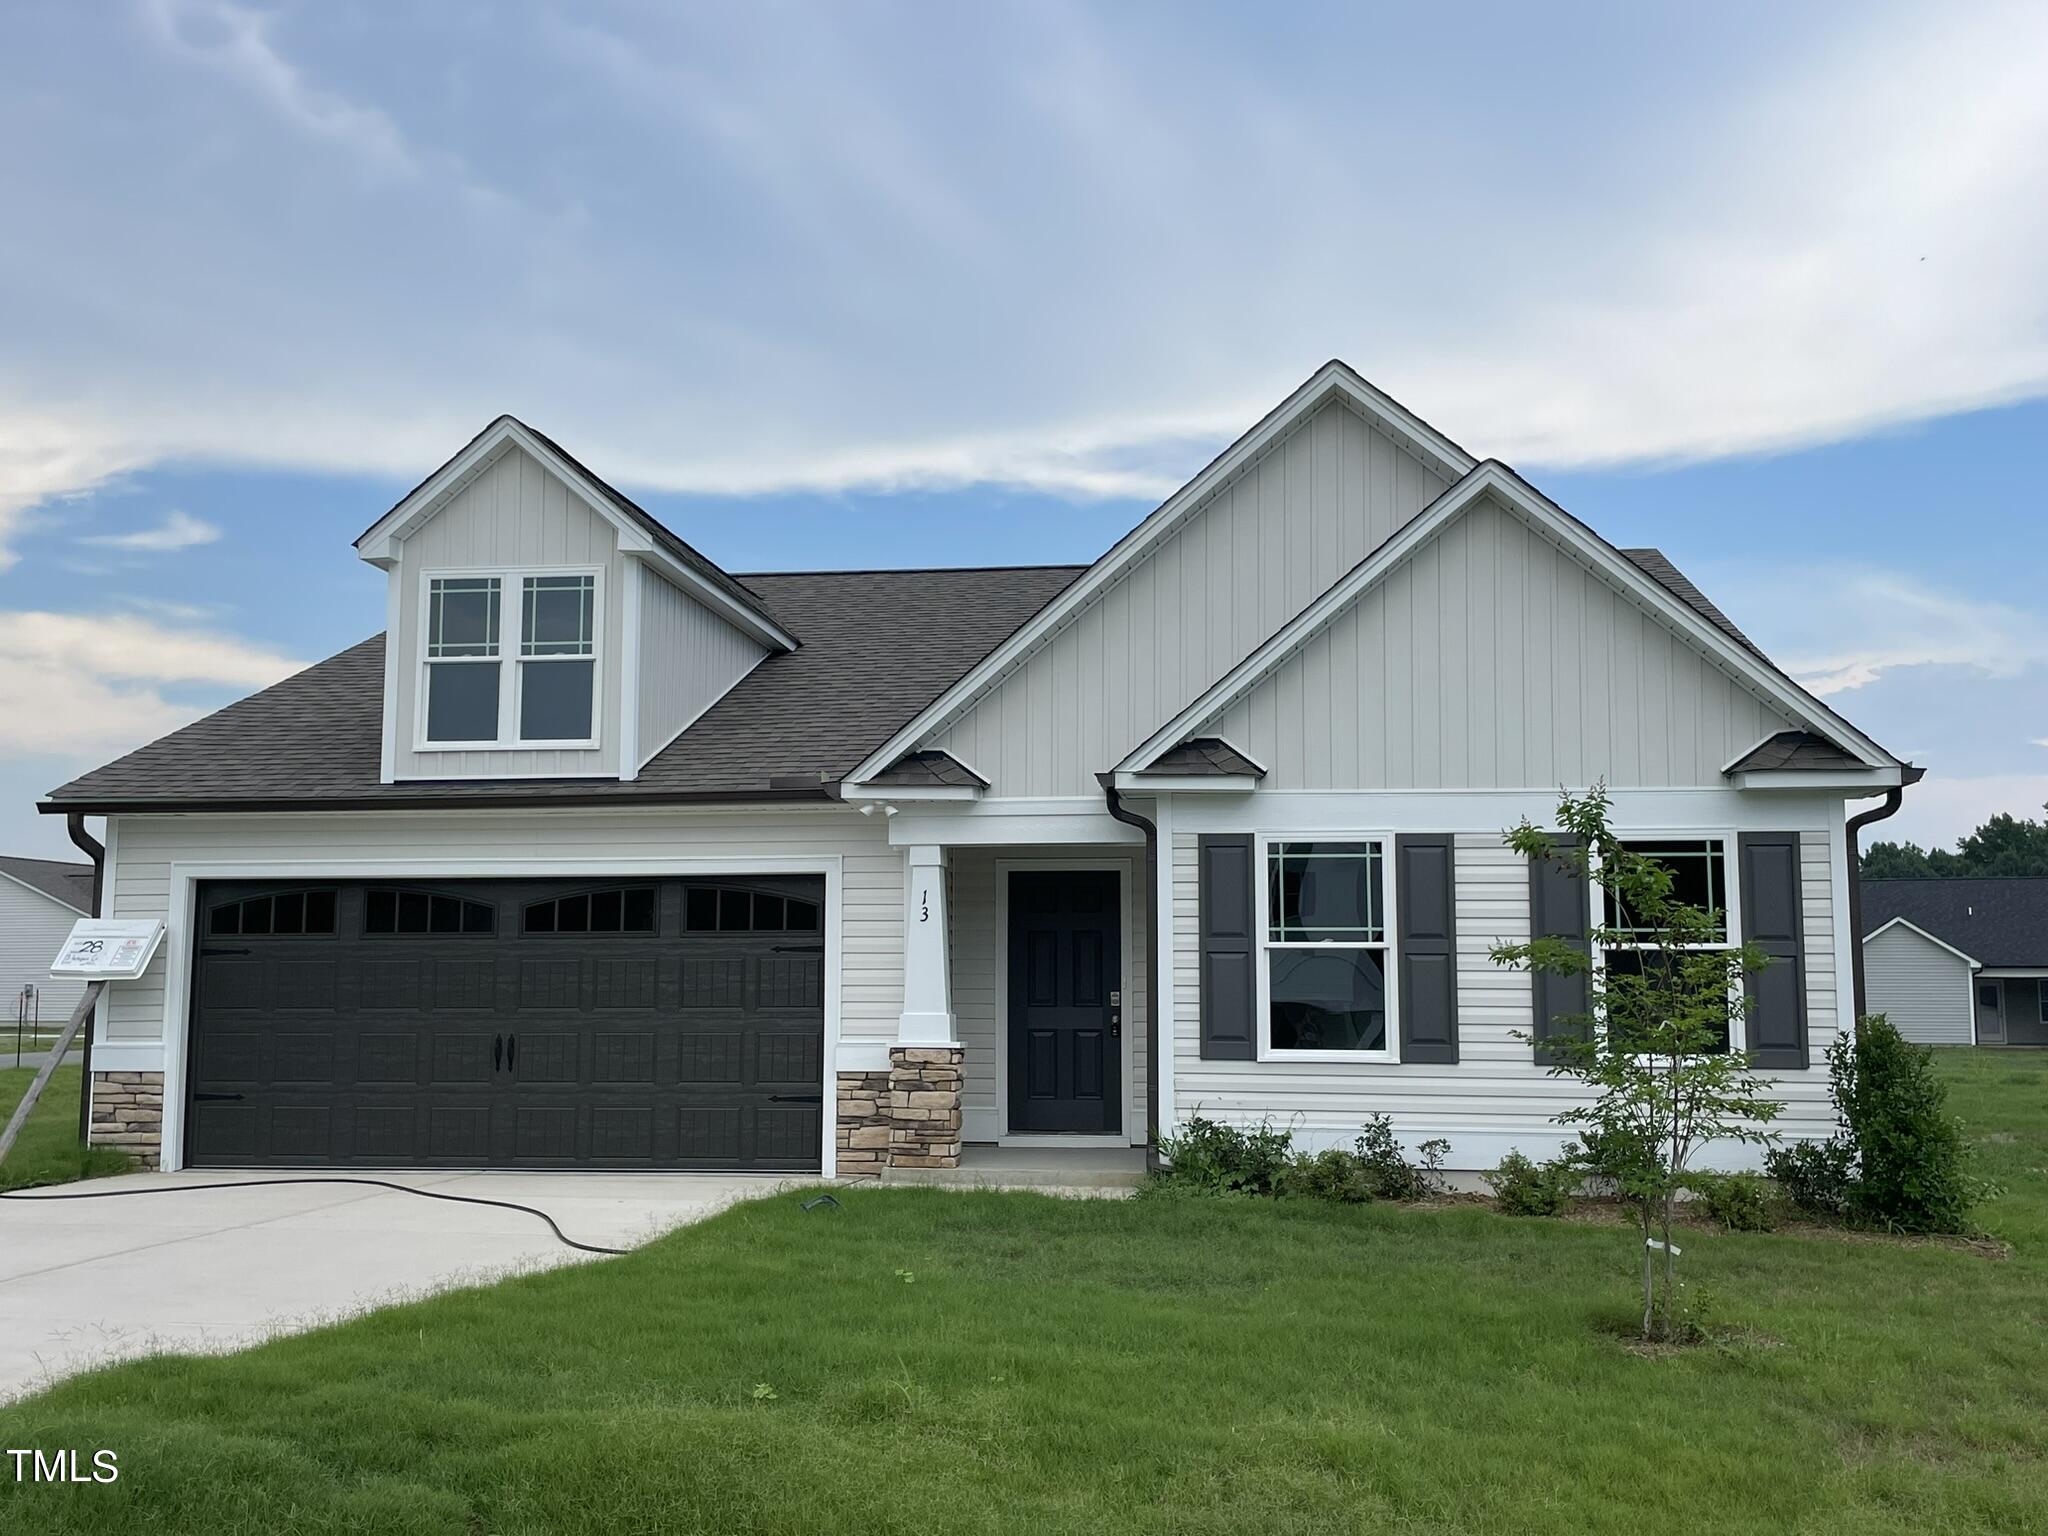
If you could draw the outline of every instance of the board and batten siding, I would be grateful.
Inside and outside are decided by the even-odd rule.
[[[1244,696],[1193,734],[1220,734],[1267,768],[1263,789],[1487,788],[1538,787],[1603,779],[1612,786],[1693,786],[1719,783],[1722,767],[1767,735],[1792,725],[1605,579],[1572,560],[1491,499],[1475,503]]]
[[[970,763],[1000,796],[1096,796],[1095,774],[1115,762],[1266,639],[1444,490],[1446,482],[1406,449],[1339,402],[1314,413],[1197,510],[1125,575],[929,743]]]
[[[1008,942],[999,920],[998,863],[1029,863],[1046,867],[1115,864],[1122,876],[1129,925],[1122,944],[1123,1029],[1130,1044],[1131,1080],[1126,1089],[1124,1129],[1135,1144],[1145,1141],[1149,1115],[1146,1005],[1149,940],[1147,936],[1143,855],[1132,858],[1102,847],[1000,847],[958,846],[948,851],[948,877],[952,998],[958,1038],[965,1047],[963,1095],[964,1130],[967,1141],[993,1140],[1006,1117],[999,1110],[997,1059],[1008,1043],[1007,1022],[1001,1017],[1002,975],[1008,963]]]
[[[539,777],[617,773],[621,699],[624,562],[613,527],[548,469],[515,446],[502,453],[404,541],[393,580],[398,585],[393,683],[397,694],[395,774],[399,778]],[[598,638],[598,749],[520,749],[462,752],[414,750],[424,642],[422,590],[431,573],[570,566],[599,567],[602,631]],[[519,595],[510,589],[502,595],[501,629],[507,666],[518,651]]]
[[[48,969],[81,913],[10,878],[0,877],[0,1048],[12,1044],[7,1032],[15,1025],[24,987],[33,987],[36,992],[28,1017],[52,1028],[63,1025],[78,1002],[85,984],[81,979],[52,979]]]
[[[1869,1012],[1885,1015],[1907,1040],[1930,1045],[1969,1045],[1975,1043],[1975,1006],[1972,968],[1966,960],[1913,929],[1895,924],[1872,936],[1864,945],[1866,998]]]
[[[636,768],[660,751],[766,656],[766,649],[650,568],[640,570],[638,718],[638,762],[628,766]]]
[[[1460,1060],[1456,1065],[1202,1060],[1199,1033],[1199,895],[1196,834],[1176,832],[1173,839],[1174,1107],[1179,1121],[1195,1115],[1243,1125],[1269,1120],[1309,1146],[1348,1145],[1371,1114],[1385,1114],[1411,1151],[1423,1139],[1442,1137],[1453,1143],[1447,1167],[1469,1171],[1489,1169],[1514,1147],[1535,1158],[1553,1155],[1570,1133],[1550,1117],[1588,1099],[1570,1080],[1551,1076],[1534,1062],[1526,1034],[1532,1027],[1533,994],[1530,976],[1493,965],[1488,953],[1493,944],[1527,939],[1530,922],[1527,866],[1492,833],[1459,834],[1454,841]],[[1810,1068],[1772,1074],[1784,1112],[1773,1126],[1786,1137],[1826,1137],[1835,1129],[1824,1058],[1838,1028],[1833,892],[1827,834],[1801,833],[1801,868]]]
[[[882,825],[844,809],[702,812],[642,808],[613,811],[463,812],[248,816],[120,817],[116,858],[110,873],[110,916],[167,919],[172,864],[237,862],[290,865],[309,874],[348,878],[347,864],[361,860],[491,861],[500,875],[516,876],[523,861],[550,861],[549,874],[566,868],[552,861],[837,856],[841,859],[841,1040],[894,1040],[902,1010],[905,876],[902,850],[889,846]],[[163,1039],[166,967],[175,959],[165,948],[142,979],[112,988],[104,1012],[104,1038],[127,1043]]]

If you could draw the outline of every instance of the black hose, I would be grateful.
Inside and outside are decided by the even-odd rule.
[[[624,1255],[632,1250],[592,1245],[569,1238],[547,1212],[517,1203],[417,1188],[386,1180],[359,1176],[307,1176],[204,1183],[172,1183],[129,1189],[43,1193],[24,1191],[0,1192],[0,1199],[34,1201],[95,1199],[166,1193],[184,1190],[226,1190],[281,1185],[335,1184],[371,1186],[429,1198],[503,1209],[533,1216],[546,1223],[558,1240],[573,1250],[608,1256]]]

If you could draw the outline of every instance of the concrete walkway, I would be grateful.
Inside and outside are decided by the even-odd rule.
[[[565,1246],[533,1215],[350,1185],[277,1185],[214,1191],[176,1188],[231,1179],[266,1181],[266,1175],[211,1172],[130,1175],[61,1187],[65,1194],[147,1188],[155,1193],[113,1199],[0,1201],[0,1400],[38,1389],[60,1376],[110,1361],[151,1353],[225,1351],[438,1290],[595,1258]],[[805,1181],[767,1175],[440,1173],[368,1174],[417,1188],[531,1205],[549,1213],[572,1239],[601,1246],[630,1247],[757,1195]]]

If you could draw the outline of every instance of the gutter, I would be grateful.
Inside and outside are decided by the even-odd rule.
[[[1157,955],[1160,938],[1160,915],[1158,897],[1159,843],[1156,822],[1127,808],[1111,773],[1100,773],[1096,776],[1106,796],[1107,808],[1113,818],[1141,830],[1145,840],[1147,939],[1153,951],[1146,959],[1146,1063],[1156,1082],[1161,1063],[1159,1052],[1159,968]],[[1145,1153],[1148,1171],[1156,1171],[1160,1165],[1157,1144],[1157,1093],[1148,1083]]]
[[[1852,1027],[1864,1017],[1866,1002],[1864,954],[1864,927],[1862,911],[1860,871],[1860,832],[1866,826],[1890,817],[1901,808],[1904,786],[1894,786],[1888,790],[1882,804],[1849,819],[1846,824],[1847,879],[1852,941]],[[1917,782],[1920,775],[1918,770],[1909,769],[1909,782]]]
[[[93,868],[91,901],[91,915],[96,918],[104,915],[105,846],[86,831],[83,812],[69,811],[67,815],[67,831],[73,844],[88,856]],[[92,1082],[92,1054],[95,1026],[90,1024],[84,1029],[79,1116],[79,1142],[85,1146],[89,1137]]]
[[[295,798],[74,800],[38,801],[37,810],[45,814],[142,815],[279,813],[438,810],[471,810],[718,805],[796,803],[829,804],[837,798],[829,785],[805,778],[798,789],[771,781],[767,787],[746,790],[609,792],[571,791],[454,795],[425,792]]]

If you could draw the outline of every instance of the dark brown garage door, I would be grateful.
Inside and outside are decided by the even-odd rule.
[[[200,888],[189,1056],[186,1155],[192,1166],[306,1165],[817,1170],[820,1166],[823,1056],[823,881],[813,876],[702,880],[205,884]]]

